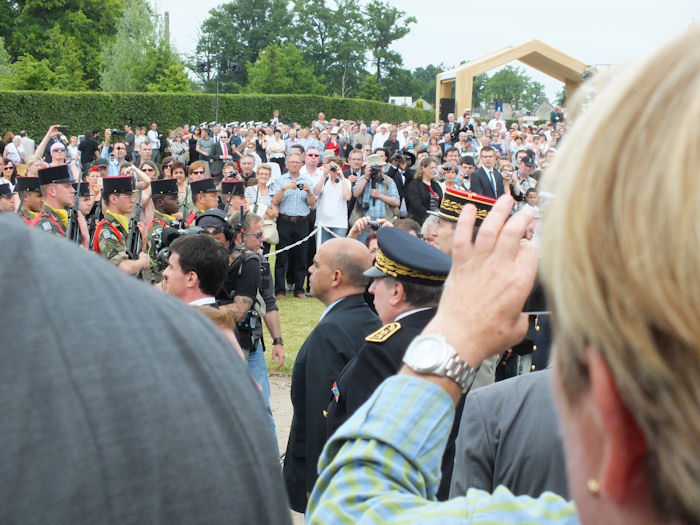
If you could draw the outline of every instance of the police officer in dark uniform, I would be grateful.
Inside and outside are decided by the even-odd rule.
[[[366,276],[375,278],[369,291],[374,294],[374,303],[378,314],[385,326],[368,336],[364,345],[353,359],[343,369],[332,389],[333,397],[327,410],[327,427],[329,436],[365,402],[384,379],[396,373],[402,365],[403,356],[409,344],[423,329],[434,316],[451,263],[450,257],[434,247],[404,231],[391,227],[381,227],[377,233],[379,247],[374,266],[365,272]]]

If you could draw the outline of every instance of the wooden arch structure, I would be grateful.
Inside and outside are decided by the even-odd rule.
[[[451,99],[452,84],[455,84],[455,91],[454,108],[459,115],[467,108],[472,108],[472,98],[473,78],[480,74],[515,60],[522,62],[564,83],[566,87],[567,95],[571,96],[582,83],[587,75],[594,72],[594,68],[538,40],[534,39],[518,46],[508,46],[502,49],[465,63],[455,68],[438,74],[436,78],[436,122],[440,117],[441,99]]]

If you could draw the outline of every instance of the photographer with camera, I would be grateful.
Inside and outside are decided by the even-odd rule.
[[[101,158],[108,162],[108,177],[118,176],[122,165],[126,162],[127,146],[125,142],[120,140],[116,141],[110,149],[110,143],[112,136],[117,137],[124,134],[124,133],[117,129],[105,129],[105,138],[102,144],[100,154]]]
[[[322,174],[314,188],[314,192],[317,197],[315,227],[326,227],[340,237],[345,237],[348,227],[347,201],[351,199],[351,187],[342,170],[343,161],[336,156],[324,157]],[[317,251],[320,245],[332,238],[332,234],[322,228],[320,235],[320,240]]]
[[[408,150],[400,150],[393,154],[389,161],[389,165],[385,168],[384,173],[392,178],[396,184],[400,199],[400,215],[402,218],[407,216],[407,206],[405,200],[406,189],[413,179],[415,171],[412,168],[416,161],[416,155]]]
[[[265,239],[262,229],[262,218],[252,213],[244,213],[242,219],[239,212],[233,214],[229,224],[222,210],[212,209],[198,216],[195,225],[204,229],[204,233],[226,245],[234,247],[229,256],[229,264],[226,277],[216,296],[220,308],[231,311],[237,326],[238,342],[247,356],[249,372],[262,388],[263,399],[274,434],[275,426],[270,407],[270,387],[264,353],[261,317],[265,323],[273,339],[272,360],[279,359],[278,371],[284,361],[284,351],[281,328],[277,306],[272,288],[272,280],[268,262],[260,257],[262,243]]]
[[[364,176],[359,178],[352,191],[357,200],[349,221],[354,224],[361,216],[369,216],[372,220],[385,219],[392,223],[399,217],[400,198],[396,184],[390,176],[383,174],[382,170],[386,163],[382,156],[378,154],[368,155],[368,160],[365,170]],[[366,235],[362,234],[359,240],[363,241]]]
[[[100,156],[99,145],[97,138],[100,130],[94,129],[85,131],[85,137],[82,142],[78,146],[78,150],[80,153],[80,159],[84,176],[87,174],[95,159]]]
[[[312,207],[316,205],[316,198],[312,190],[313,184],[311,178],[300,173],[303,162],[302,156],[297,153],[290,153],[287,159],[288,172],[280,176],[273,185],[273,202],[278,205],[279,209],[277,224],[279,235],[278,251],[301,240],[309,234],[309,215]],[[294,293],[297,298],[305,298],[304,291],[304,283],[307,271],[307,246],[303,243],[292,249],[294,257]],[[275,269],[275,291],[278,299],[285,299],[285,279],[289,254],[285,251],[277,254]]]

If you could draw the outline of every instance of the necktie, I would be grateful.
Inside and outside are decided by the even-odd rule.
[[[226,157],[228,156],[226,145],[226,144],[222,142],[223,156]]]
[[[498,196],[497,195],[495,181],[493,174],[494,173],[490,170],[488,170],[489,179],[494,193],[494,197]]]

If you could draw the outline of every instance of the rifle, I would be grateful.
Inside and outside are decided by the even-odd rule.
[[[101,219],[101,205],[102,201],[101,196],[93,205],[90,216],[88,220],[88,228],[90,240],[90,248],[92,248],[94,241],[94,236],[97,224]]]
[[[224,210],[224,214],[227,218],[228,217],[228,213],[231,205],[233,193],[232,192],[229,196],[229,199],[226,206]]]
[[[129,222],[129,229],[126,252],[130,260],[134,260],[138,259],[142,246],[142,241],[141,234],[137,226],[142,210],[142,206],[141,202],[142,198],[142,191],[140,188],[137,204],[134,213]]]
[[[19,207],[18,206],[17,213],[20,214],[26,197],[27,192],[26,190],[22,192],[22,196],[20,200]]]
[[[78,222],[79,205],[80,197],[80,192],[82,181],[83,180],[79,179],[77,189],[73,206],[69,209],[66,232],[66,238],[76,243],[80,243],[80,234]]]
[[[187,202],[188,192],[190,192],[190,177],[188,173],[186,181],[186,190],[184,198],[182,210],[183,210],[183,216],[182,220],[183,228],[187,228],[187,218],[189,211],[187,206]]]

